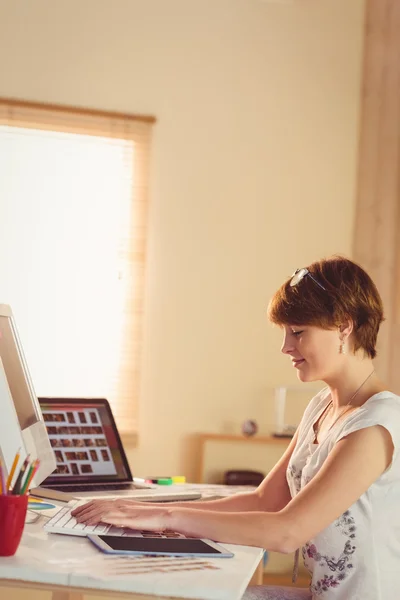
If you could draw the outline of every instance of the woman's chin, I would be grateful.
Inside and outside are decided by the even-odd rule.
[[[311,382],[316,380],[316,378],[312,376],[312,374],[304,370],[298,370],[297,375],[298,379],[302,382]]]

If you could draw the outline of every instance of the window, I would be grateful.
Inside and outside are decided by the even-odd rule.
[[[10,304],[15,315],[36,391],[39,396],[84,397],[105,397],[109,399],[121,432],[135,433],[137,426],[137,411],[140,376],[140,356],[146,238],[147,187],[150,140],[153,118],[127,116],[0,100],[0,302]]]

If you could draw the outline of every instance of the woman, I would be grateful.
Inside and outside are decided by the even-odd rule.
[[[275,294],[269,305],[269,320],[282,327],[284,335],[282,351],[291,361],[300,381],[323,380],[327,386],[313,398],[305,411],[300,425],[286,452],[256,491],[208,502],[178,503],[171,505],[146,506],[124,499],[113,502],[95,501],[75,510],[77,520],[91,524],[99,521],[136,528],[154,529],[169,528],[193,536],[209,538],[223,542],[258,546],[284,553],[296,551],[297,561],[300,547],[305,564],[312,576],[310,590],[275,588],[263,586],[248,589],[245,598],[284,599],[309,598],[327,600],[398,600],[396,568],[400,565],[400,464],[398,456],[400,441],[400,398],[387,390],[375,372],[372,361],[376,353],[376,339],[383,316],[382,302],[374,284],[365,271],[350,260],[336,257],[316,262],[296,272]]]

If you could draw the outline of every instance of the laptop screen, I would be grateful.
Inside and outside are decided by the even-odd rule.
[[[40,404],[51,445],[55,454],[57,468],[42,484],[70,483],[111,482],[131,481],[132,477],[116,426],[108,402],[103,399],[59,399],[39,398]]]

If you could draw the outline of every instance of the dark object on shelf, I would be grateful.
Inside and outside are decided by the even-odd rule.
[[[226,485],[249,485],[258,486],[263,480],[265,476],[263,473],[257,471],[247,470],[231,470],[224,473],[223,484]]]
[[[242,429],[242,433],[246,436],[251,436],[257,433],[258,429],[258,426],[256,421],[250,419],[245,421],[244,421],[241,428]]]
[[[292,438],[296,432],[297,427],[295,426],[290,425],[286,425],[279,431],[274,432],[273,431],[272,436],[276,438]]]

